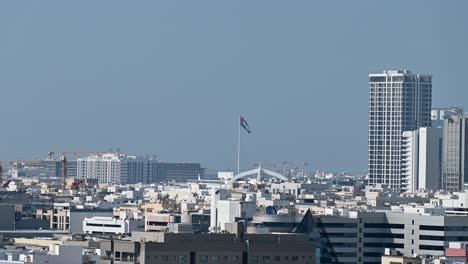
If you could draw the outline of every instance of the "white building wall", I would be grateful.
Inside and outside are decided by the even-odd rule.
[[[223,201],[219,201],[218,206],[218,224],[221,229],[221,230],[225,230],[225,225],[226,223],[235,222],[235,218],[237,217],[241,217],[241,206],[240,201],[221,200]]]
[[[125,220],[117,219],[110,217],[94,217],[90,218],[85,218],[83,221],[83,232],[88,233],[104,233],[123,234],[130,233],[129,220]],[[143,224],[143,221],[140,222]]]
[[[402,135],[402,189],[408,192],[414,193],[418,190],[433,190],[435,191],[440,189],[441,173],[441,155],[442,133],[442,128],[423,127],[415,131],[405,131]]]
[[[213,189],[212,192],[211,209],[210,224],[210,228],[213,232],[217,232],[225,230],[225,224],[228,223],[235,222],[236,218],[252,218],[256,211],[256,194],[252,193],[246,194],[245,200],[241,199],[230,199],[230,191],[224,189],[216,190]]]
[[[416,191],[418,185],[417,181],[418,171],[418,154],[419,135],[418,131],[405,131],[402,135],[402,170],[401,174],[402,176],[402,190],[413,193]]]
[[[211,189],[211,197],[210,218],[210,230],[216,231],[214,229],[218,226],[219,222],[218,217],[219,219],[219,214],[220,216],[218,205],[219,207],[219,202],[226,199],[230,193],[228,190],[224,189]]]
[[[81,158],[77,159],[77,178],[87,178],[96,179],[100,182],[116,183],[117,184],[126,183],[127,175],[126,164],[126,160],[118,154],[114,153],[107,153],[100,155],[92,155],[85,158]]]
[[[442,136],[443,132],[442,128],[420,128],[419,133],[419,158],[418,181],[418,189],[431,190],[436,191],[441,189],[441,164],[442,156],[441,158]]]

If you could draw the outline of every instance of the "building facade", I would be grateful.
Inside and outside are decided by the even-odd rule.
[[[430,114],[431,114],[432,80],[432,75],[414,74],[406,70],[394,70],[376,74],[369,74],[369,136],[368,143],[369,184],[373,185],[378,184],[385,184],[390,188],[398,191],[402,189],[402,159],[401,155],[402,143],[402,135],[403,131],[414,131],[421,127],[429,127],[431,124]]]
[[[85,158],[81,158],[77,159],[77,178],[88,179],[86,178],[98,179],[99,182],[104,182],[118,184],[123,184],[127,182],[127,175],[126,166],[124,165],[125,161],[119,154],[113,153],[108,153],[100,155],[92,155]]]
[[[443,132],[441,128],[420,128],[419,133],[419,153],[418,176],[418,190],[431,190],[436,191],[441,189],[441,181],[442,159]]]
[[[166,181],[185,181],[191,179],[198,179],[198,177],[204,175],[204,170],[199,163],[177,163],[161,162],[157,160],[141,157],[124,155],[117,153],[105,153],[107,154],[94,155],[84,158],[78,158],[77,165],[76,174],[78,178],[88,178],[97,179],[101,182],[105,182],[117,184],[130,184],[141,183],[148,184]]]
[[[187,163],[183,162],[179,163],[169,162],[158,162],[158,179],[165,181],[177,181],[196,180],[200,175],[200,177],[204,176],[204,170],[199,163]]]
[[[315,264],[315,243],[302,234],[247,234],[242,238],[233,234],[186,234],[164,233],[152,233],[142,232],[136,237],[131,236],[133,240],[123,240],[101,241],[101,247],[102,252],[101,263],[130,263],[153,264],[177,263],[196,264],[201,263],[206,264],[210,263],[225,264],[248,264],[271,263],[286,264],[290,263],[299,264]]]
[[[384,254],[386,248],[398,251],[404,255],[411,256],[415,254],[424,255],[442,256],[451,242],[468,241],[468,218],[460,216],[437,215],[422,208],[413,208],[414,212],[360,212],[354,215],[346,216],[337,216],[329,215],[315,216],[315,228],[319,233],[321,252],[321,263],[381,263],[381,258]]]
[[[414,131],[406,131],[402,133],[402,190],[408,192],[414,193],[418,190],[431,190],[436,191],[441,189],[441,173],[442,151],[442,128],[425,127]]]
[[[402,134],[402,185],[401,190],[406,192],[410,192],[414,193],[416,191],[418,184],[417,180],[418,176],[419,148],[419,131],[418,130],[414,131],[404,131]]]
[[[444,126],[444,122],[445,118],[446,117],[454,115],[463,115],[464,111],[464,107],[449,107],[447,108],[433,108],[431,111],[431,126],[433,127],[437,127],[441,128]]]
[[[136,219],[118,219],[111,217],[100,217],[94,216],[96,217],[86,217],[83,221],[83,233],[90,234],[96,233],[101,234],[129,234],[134,231],[144,231],[144,221]]]
[[[468,147],[468,133],[467,129],[468,121],[468,116],[459,114],[457,115],[446,116],[444,120],[443,133],[443,151],[442,174],[442,188],[447,191],[459,191],[464,189],[464,185],[468,180],[468,157],[466,154]]]

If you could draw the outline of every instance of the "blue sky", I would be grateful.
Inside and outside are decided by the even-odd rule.
[[[214,1],[110,1],[0,1],[0,106],[1,116],[0,159],[43,157],[49,151],[92,151],[118,147],[129,153],[157,153],[161,159],[172,161],[196,161],[211,169],[236,168],[238,114],[243,113],[254,132],[250,135],[244,134],[242,140],[242,166],[246,167],[257,161],[308,161],[314,169],[365,171],[367,166],[367,125],[368,73],[397,68],[405,68],[417,72],[434,74],[433,106],[467,106],[468,88],[465,80],[468,68],[468,1]]]

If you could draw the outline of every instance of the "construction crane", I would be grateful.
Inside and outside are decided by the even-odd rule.
[[[1,187],[2,188],[7,188],[11,182],[11,180],[6,180],[2,182]]]
[[[51,159],[55,156],[60,156],[61,158],[61,172],[62,186],[62,190],[65,190],[66,185],[67,171],[67,156],[74,156],[93,155],[91,154],[97,155],[101,155],[105,153],[110,153],[108,152],[103,152],[99,151],[95,152],[80,152],[66,151],[64,152],[48,152],[47,156],[48,154],[49,159]]]
[[[74,181],[72,184],[71,188],[75,190],[78,190],[80,185],[86,181],[82,180],[76,180],[78,181]]]

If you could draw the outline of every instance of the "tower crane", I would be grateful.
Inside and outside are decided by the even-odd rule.
[[[81,152],[69,151],[65,151],[63,152],[48,152],[47,156],[48,154],[49,159],[51,159],[55,156],[60,156],[61,158],[61,170],[62,186],[62,190],[65,190],[66,185],[67,171],[67,156],[80,156],[93,154],[97,155],[101,155],[109,152],[94,151],[96,152]]]

